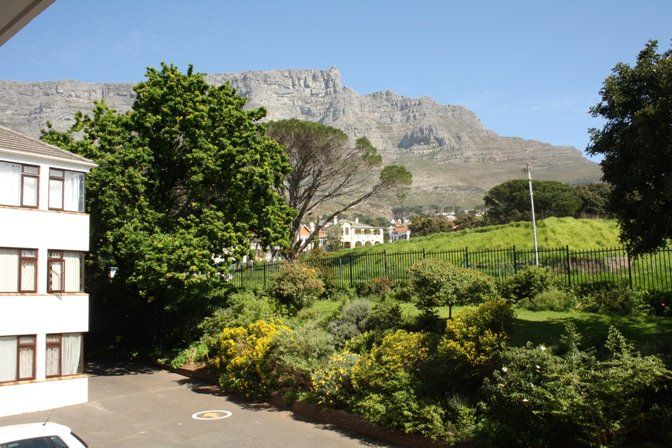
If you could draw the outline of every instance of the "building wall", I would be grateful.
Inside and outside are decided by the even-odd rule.
[[[89,296],[84,293],[47,293],[48,250],[59,250],[87,252],[89,248],[89,217],[87,213],[48,210],[49,167],[85,172],[89,169],[75,163],[38,160],[29,155],[23,156],[14,155],[8,156],[0,151],[0,160],[40,166],[39,185],[39,209],[33,209],[0,205],[0,248],[37,249],[37,293],[0,293],[0,336],[36,335],[35,356],[35,380],[0,383],[0,416],[36,411],[86,402],[88,398],[88,379],[83,375],[45,379],[46,334],[83,333],[88,332]]]
[[[23,413],[40,411],[60,407],[84,403],[88,402],[88,378],[84,375],[75,378],[61,379],[50,379],[46,381],[34,382],[9,386],[0,386],[0,417]]]
[[[363,246],[368,242],[371,245],[384,243],[384,229],[380,228],[374,228],[366,229],[373,233],[367,234],[363,233],[359,234],[356,233],[357,229],[348,224],[342,224],[343,230],[341,239],[342,243],[349,243],[351,247],[355,247],[358,242]],[[348,233],[346,234],[346,229],[348,229]]]

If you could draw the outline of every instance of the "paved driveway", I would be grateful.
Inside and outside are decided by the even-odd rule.
[[[89,384],[89,403],[30,414],[0,418],[0,426],[13,424],[43,421],[51,414],[50,421],[68,425],[93,448],[130,447],[309,447],[321,448],[338,447],[386,446],[323,425],[297,419],[290,412],[280,411],[270,407],[233,400],[217,393],[212,387],[192,381],[180,375],[160,370],[133,366],[93,369]],[[217,420],[196,420],[191,417],[197,411],[220,410],[232,412],[230,417]]]

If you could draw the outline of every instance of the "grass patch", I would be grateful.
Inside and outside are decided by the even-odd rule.
[[[522,309],[516,309],[516,316],[510,343],[514,346],[523,346],[529,341],[535,344],[556,345],[563,332],[566,323],[572,322],[582,334],[584,347],[593,347],[601,351],[607,336],[609,327],[614,326],[644,354],[662,354],[668,361],[672,361],[672,319],[668,318],[652,316],[639,317],[607,315],[577,311],[558,312],[550,311],[533,311]],[[334,301],[319,301],[313,306],[323,315],[332,314],[338,307],[340,303]],[[413,303],[401,303],[402,314],[410,317],[418,315],[420,312]],[[438,307],[439,317],[448,318],[448,307]],[[455,306],[453,310],[454,317],[469,307]]]
[[[390,253],[425,250],[429,251],[459,249],[467,247],[472,250],[503,248],[509,248],[515,245],[519,249],[533,249],[532,228],[531,222],[517,222],[504,225],[491,226],[454,232],[441,233],[422,237],[415,237],[411,236],[410,240],[354,249],[353,254],[380,252],[384,250]],[[618,224],[614,220],[594,219],[557,218],[551,217],[538,222],[538,230],[539,247],[544,248],[558,248],[568,245],[572,248],[584,250],[615,247],[620,245]],[[350,251],[340,251],[336,254],[343,255]]]

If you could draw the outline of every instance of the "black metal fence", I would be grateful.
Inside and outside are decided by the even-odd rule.
[[[460,266],[476,269],[492,276],[498,281],[504,280],[526,266],[534,265],[535,255],[534,250],[523,250],[511,248],[470,250],[468,248],[451,250],[400,252],[353,253],[341,256],[326,256],[310,259],[310,263],[318,267],[340,286],[352,287],[359,283],[368,282],[375,278],[384,278],[396,281],[406,281],[408,268],[423,258],[443,259]],[[624,248],[616,248],[589,250],[574,250],[568,247],[538,250],[539,265],[548,267],[569,286],[602,282],[617,284],[624,283],[630,286],[648,290],[672,292],[672,249],[664,249],[654,254],[631,257]],[[258,262],[238,268],[233,274],[232,282],[244,288],[268,288],[283,262]]]

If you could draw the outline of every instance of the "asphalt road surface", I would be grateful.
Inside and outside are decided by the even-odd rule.
[[[279,411],[271,407],[228,398],[212,387],[163,370],[133,366],[120,366],[112,368],[93,368],[89,382],[89,403],[52,410],[0,418],[0,426],[44,421],[51,414],[50,421],[67,425],[93,448],[132,447],[144,448],[155,447],[252,447],[343,448],[369,446],[382,447],[390,446],[365,439],[357,435],[337,430],[325,425],[303,420],[287,411]],[[191,417],[198,412],[202,420]]]

